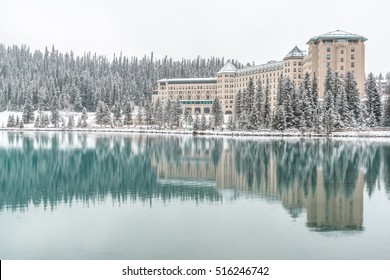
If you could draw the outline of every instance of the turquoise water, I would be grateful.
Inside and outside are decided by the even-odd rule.
[[[344,140],[277,138],[248,138],[172,136],[137,134],[33,133],[0,132],[0,259],[390,259],[390,142],[383,139],[360,139]]]

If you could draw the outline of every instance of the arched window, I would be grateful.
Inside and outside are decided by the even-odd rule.
[[[195,113],[198,113],[196,112],[201,113],[201,108],[195,108]]]
[[[231,115],[232,113],[232,111],[228,110],[230,111],[226,111],[225,114],[227,114]]]
[[[204,110],[205,115],[206,114],[210,114],[210,108],[209,107],[205,107]]]

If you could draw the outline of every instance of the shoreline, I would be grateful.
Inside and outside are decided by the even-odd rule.
[[[71,129],[63,128],[6,128],[2,127],[0,131],[9,132],[71,132],[94,133],[119,133],[123,134],[127,133],[152,134],[177,135],[191,135],[195,137],[202,136],[218,136],[241,137],[288,137],[311,138],[390,138],[390,128],[356,130],[338,131],[333,132],[329,135],[324,133],[301,132],[296,130],[286,131],[261,130],[259,131],[214,131],[210,130],[193,132],[195,131],[183,129],[179,130],[159,129],[153,129],[145,127],[134,128],[75,128]]]

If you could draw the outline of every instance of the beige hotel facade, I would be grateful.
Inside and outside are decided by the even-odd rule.
[[[254,83],[261,82],[265,88],[268,79],[272,109],[275,103],[279,76],[289,77],[297,86],[306,73],[317,76],[319,85],[319,98],[324,95],[324,82],[328,66],[342,76],[349,70],[355,75],[360,95],[364,95],[365,71],[365,37],[340,30],[336,31],[313,37],[308,42],[308,53],[304,52],[296,46],[280,61],[270,61],[265,64],[238,69],[228,61],[215,77],[205,78],[162,79],[157,81],[157,88],[152,97],[154,103],[159,99],[163,104],[166,100],[179,98],[184,108],[191,109],[192,113],[198,112],[207,114],[211,113],[211,106],[215,96],[220,99],[225,114],[232,114],[234,110],[234,97],[238,90],[243,90],[247,88],[249,80],[253,79]]]

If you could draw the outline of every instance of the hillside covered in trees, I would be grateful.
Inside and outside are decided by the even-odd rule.
[[[223,67],[226,59],[213,57],[208,59],[200,58],[175,61],[171,58],[154,59],[153,53],[140,59],[134,57],[116,56],[110,61],[107,57],[94,54],[86,53],[82,56],[75,56],[72,52],[63,54],[53,47],[50,51],[47,47],[44,52],[37,50],[33,52],[26,45],[9,47],[0,44],[0,111],[22,111],[27,99],[30,98],[34,110],[50,110],[54,99],[58,98],[58,106],[60,110],[65,110],[81,112],[83,107],[92,112],[96,111],[99,100],[103,102],[111,109],[117,101],[122,107],[127,100],[131,101],[133,105],[142,105],[145,96],[152,93],[158,79],[165,78],[207,77],[214,76],[217,71]],[[240,66],[239,62],[235,61],[236,65]]]

